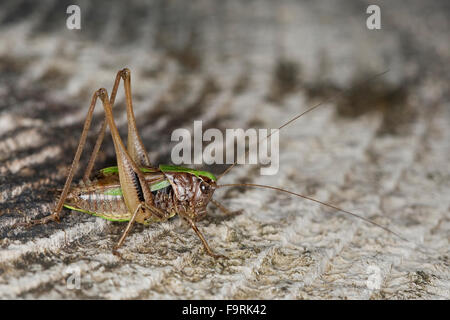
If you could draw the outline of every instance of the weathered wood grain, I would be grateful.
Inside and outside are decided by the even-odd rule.
[[[95,6],[81,0],[82,30],[73,32],[65,28],[65,1],[43,2],[5,1],[0,4],[0,298],[205,299],[291,298],[380,299],[390,298],[449,299],[450,175],[450,111],[448,87],[450,59],[448,6],[447,1],[411,2],[406,6],[378,1],[382,9],[382,31],[369,31],[365,26],[367,2],[352,2],[240,1],[161,1]],[[111,88],[116,71],[126,66],[132,70],[132,89],[138,127],[154,164],[170,162],[170,133],[178,127],[192,129],[194,120],[203,120],[205,128],[275,128],[311,105],[346,89],[341,95],[283,130],[280,143],[280,172],[275,176],[261,177],[253,165],[237,167],[225,178],[226,182],[245,181],[285,187],[356,212],[390,228],[423,247],[421,251],[376,227],[306,201],[267,191],[240,188],[217,191],[216,198],[233,210],[244,209],[244,214],[226,219],[212,206],[208,218],[199,225],[215,250],[231,258],[217,263],[204,254],[199,238],[178,218],[146,228],[137,225],[123,247],[123,261],[110,253],[125,226],[66,210],[62,222],[28,229],[10,227],[16,222],[49,214],[74,154],[91,94],[100,87]],[[108,136],[95,168],[114,165],[114,149]],[[122,90],[114,111],[121,135],[127,134]],[[353,84],[388,68],[388,74],[374,84],[348,90]],[[76,269],[81,273],[81,287],[75,290],[66,284]],[[89,141],[91,147],[103,115],[98,107]],[[380,289],[372,289],[367,281],[374,272],[380,272]],[[224,166],[213,166],[206,169],[219,173]]]

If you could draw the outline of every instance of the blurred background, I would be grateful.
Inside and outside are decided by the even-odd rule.
[[[0,297],[5,298],[325,298],[449,298],[450,124],[449,91],[449,1],[410,1],[406,4],[389,1],[94,1],[18,1],[0,2]],[[122,250],[129,261],[120,261],[109,252],[125,226],[77,213],[65,214],[61,224],[41,226],[28,230],[11,228],[15,222],[48,214],[58,195],[54,189],[62,187],[80,136],[91,95],[101,86],[111,90],[116,72],[125,67],[131,68],[133,99],[139,132],[154,164],[170,163],[171,133],[176,128],[193,129],[193,120],[203,120],[203,128],[276,128],[317,102],[328,102],[289,126],[280,134],[280,172],[277,176],[262,177],[254,166],[235,167],[223,182],[249,182],[276,185],[339,205],[385,225],[429,249],[425,254],[382,230],[305,201],[266,191],[237,188],[217,192],[216,198],[232,210],[245,209],[242,215],[226,219],[212,206],[210,218],[199,225],[215,250],[231,257],[228,261],[216,263],[204,254],[199,240],[179,219],[146,228],[137,225]],[[96,163],[96,169],[116,164],[113,146],[108,135]],[[123,92],[120,88],[114,115],[123,138],[127,132]],[[366,8],[373,3],[381,8],[381,30],[368,30]],[[66,27],[68,5],[76,4],[81,10],[81,30],[71,30]],[[81,289],[67,289],[68,267],[81,269]],[[91,149],[103,116],[101,107],[96,109],[87,147]],[[369,265],[379,269],[380,288],[374,290],[367,287]],[[201,166],[207,170],[220,174],[225,166]],[[389,69],[385,75],[368,83],[367,78]],[[80,167],[86,166],[86,152]]]

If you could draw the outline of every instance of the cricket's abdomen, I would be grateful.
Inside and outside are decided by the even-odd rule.
[[[64,206],[70,209],[90,214],[112,221],[128,221],[131,219],[131,215],[126,206],[119,186],[107,187],[98,186],[94,187],[79,187],[72,189],[67,198]]]
[[[112,221],[130,221],[132,213],[128,211],[123,196],[117,172],[109,172],[106,174],[101,174],[98,179],[94,181],[88,186],[81,185],[71,189],[65,201],[64,207],[77,211],[90,214]],[[169,183],[161,173],[155,172],[146,172],[145,178],[153,195],[154,206],[167,212],[167,219],[175,215],[174,197],[172,188]],[[156,219],[149,219],[148,224]]]

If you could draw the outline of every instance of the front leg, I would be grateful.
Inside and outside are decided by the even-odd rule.
[[[205,249],[208,255],[209,255],[216,259],[221,258],[227,259],[229,258],[225,256],[220,254],[215,254],[209,246],[206,240],[203,235],[199,230],[195,224],[191,219],[187,219],[187,220],[202,242]]]
[[[243,210],[241,209],[235,211],[231,211],[229,210],[220,203],[219,202],[212,199],[209,201],[214,204],[216,206],[227,216],[231,217],[242,214],[243,212]]]

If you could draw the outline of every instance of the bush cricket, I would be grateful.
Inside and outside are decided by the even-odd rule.
[[[374,225],[404,240],[409,241],[386,227],[364,217],[330,204],[290,191],[272,186],[247,183],[218,185],[218,181],[238,163],[233,163],[217,178],[210,172],[169,165],[152,165],[137,129],[133,109],[131,91],[131,72],[126,68],[117,73],[110,97],[103,87],[93,94],[77,149],[60,196],[52,213],[44,218],[17,224],[29,226],[59,220],[63,207],[97,216],[112,221],[129,222],[113,250],[114,254],[120,256],[118,250],[123,244],[132,227],[135,222],[146,225],[155,222],[164,222],[177,214],[188,223],[200,239],[207,254],[215,258],[227,258],[223,255],[214,253],[195,223],[206,216],[206,208],[210,201],[225,214],[234,214],[212,198],[216,188],[237,186],[265,188],[307,199],[342,212]],[[87,137],[96,103],[100,99],[104,109],[105,116],[82,180],[78,186],[71,186]],[[114,146],[118,166],[101,169],[94,180],[89,178],[104,137],[106,126],[109,126]],[[127,148],[123,143],[113,117],[112,110],[121,79],[123,83],[125,93],[128,127]],[[295,116],[277,129],[280,130],[337,95],[337,94]],[[386,73],[387,71],[373,76],[368,82]]]

